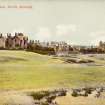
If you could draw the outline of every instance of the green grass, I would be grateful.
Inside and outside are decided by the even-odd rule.
[[[105,82],[105,68],[103,67],[85,67],[77,66],[75,67],[70,64],[66,64],[62,61],[58,59],[53,59],[52,57],[44,55],[40,55],[35,53],[22,51],[5,51],[1,50],[0,53],[0,89],[31,89],[44,88],[63,87],[72,87],[76,86],[93,85],[97,85],[104,84]]]

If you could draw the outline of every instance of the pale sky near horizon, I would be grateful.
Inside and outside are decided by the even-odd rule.
[[[0,8],[0,32],[6,33],[9,32],[13,33],[14,32],[23,32],[30,37],[28,38],[30,39],[34,39],[34,40],[38,39],[42,41],[49,41],[53,40],[58,41],[66,41],[72,44],[89,45],[94,44],[98,44],[98,43],[100,40],[105,41],[105,0],[42,0],[30,0],[32,1],[24,0],[0,0],[0,6],[6,5],[4,6],[13,5],[32,5],[32,9],[28,9],[10,8]]]

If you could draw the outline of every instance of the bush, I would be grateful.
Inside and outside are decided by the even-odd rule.
[[[31,51],[37,53],[47,55],[54,55],[55,53],[54,48],[47,47],[43,47],[38,45],[29,44],[27,50],[27,51]]]
[[[75,97],[79,96],[78,95],[77,91],[73,90],[73,91],[71,95]]]
[[[31,95],[35,100],[39,100],[46,96],[49,96],[50,94],[50,92],[48,91],[42,91],[38,92],[34,92],[30,93],[30,97]]]

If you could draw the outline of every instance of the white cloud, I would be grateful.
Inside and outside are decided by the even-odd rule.
[[[92,32],[90,34],[91,37],[96,37],[105,36],[105,31],[103,29],[102,31]]]
[[[69,41],[67,40],[71,37],[74,37],[74,34],[77,30],[77,25],[71,24],[67,25],[61,24],[62,25],[57,25],[56,28],[55,26],[53,31],[51,28],[47,27],[39,27],[36,32],[35,37],[37,40],[44,41],[50,41],[54,40],[59,41]]]
[[[77,31],[77,25],[73,24],[66,25],[62,24],[61,25],[57,25],[56,28],[56,34],[59,35],[70,35],[72,33]]]
[[[49,41],[50,40],[52,35],[50,29],[46,27],[42,27],[38,28],[36,35],[36,39],[42,41]]]
[[[101,30],[103,31],[92,32],[90,33],[91,39],[91,44],[98,45],[99,41],[104,41],[105,43],[105,31]]]

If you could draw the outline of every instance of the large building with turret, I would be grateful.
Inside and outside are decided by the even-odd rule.
[[[5,49],[27,49],[28,41],[28,37],[24,36],[24,34],[22,33],[15,33],[14,37],[13,35],[12,37],[11,33],[7,33],[7,35],[5,38],[1,33],[0,36],[0,48]]]

